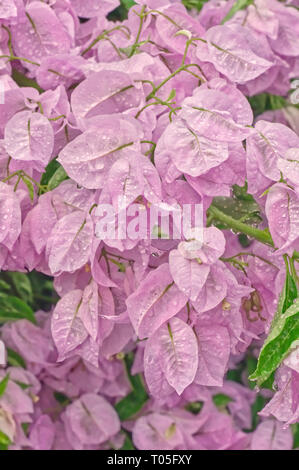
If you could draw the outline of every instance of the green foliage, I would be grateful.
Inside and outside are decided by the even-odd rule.
[[[24,183],[27,187],[30,199],[32,202],[34,199],[34,188],[33,184],[27,177],[23,176],[22,175],[22,179]]]
[[[9,374],[6,374],[4,378],[0,381],[0,396],[1,398],[4,394],[6,390],[9,379]]]
[[[200,11],[204,5],[209,0],[182,0],[183,5],[189,10],[194,9],[195,9],[198,11]]]
[[[222,21],[221,24],[223,24],[234,16],[238,11],[246,8],[251,4],[253,3],[253,0],[239,0],[235,1],[232,7],[229,11],[225,17]]]
[[[126,436],[125,439],[124,443],[121,449],[119,450],[135,450],[135,448],[134,446],[131,438],[127,432],[124,432],[125,436]]]
[[[53,394],[55,399],[56,399],[61,406],[66,406],[71,403],[71,400],[64,394],[60,392],[55,391]]]
[[[251,407],[252,423],[252,427],[250,430],[251,432],[255,430],[260,421],[260,418],[258,413],[263,409],[267,402],[267,401],[262,395],[258,394],[255,401],[254,402]]]
[[[120,6],[116,8],[116,9],[109,13],[107,17],[109,21],[122,21],[126,19],[127,19],[129,9],[136,4],[133,0],[120,0]]]
[[[256,369],[258,361],[255,357],[252,356],[248,356],[247,361],[247,376],[249,376],[254,373]],[[274,391],[273,386],[275,375],[275,371],[273,371],[271,375],[268,378],[263,384],[263,389],[268,389]],[[249,380],[248,385],[249,389],[254,389],[255,387],[255,383]]]
[[[136,5],[136,2],[133,0],[120,0],[121,4],[128,10],[134,5]]]
[[[54,290],[52,278],[36,271],[34,271],[30,273],[29,272],[28,276],[32,286],[33,296],[33,306],[35,311],[40,309],[45,311],[49,311],[53,304],[56,304],[58,300],[58,296]]]
[[[292,346],[299,338],[299,301],[297,300],[298,294],[296,281],[291,273],[287,255],[284,256],[286,267],[286,276],[284,286],[279,301],[278,308],[272,323],[270,333],[267,338],[260,353],[256,369],[250,376],[250,380],[256,380],[259,385],[263,384],[263,387],[266,387],[273,384],[274,372],[292,348]],[[289,260],[292,265],[292,260]]]
[[[232,189],[233,197],[238,200],[251,202],[255,202],[255,201],[254,197],[250,194],[248,192],[248,187],[247,182],[242,186],[236,185],[236,184],[232,186]]]
[[[194,401],[196,402],[191,402],[186,405],[185,408],[188,411],[195,415],[199,414],[201,410],[203,407],[203,402],[201,401]]]
[[[242,382],[242,373],[244,366],[242,362],[236,369],[230,369],[227,373],[227,377],[226,375],[227,380],[233,381],[241,384]]]
[[[258,385],[263,384],[277,368],[291,350],[293,345],[299,338],[299,301],[297,301],[283,313],[281,310],[281,306],[282,302],[280,300],[280,305],[273,321],[270,332],[261,350],[256,370],[249,378],[251,380],[256,380]]]
[[[294,441],[293,442],[293,449],[298,449],[299,447],[299,424],[297,423],[298,424],[294,424],[292,428],[293,428]]]
[[[23,301],[32,305],[33,299],[32,287],[29,278],[25,273],[17,272],[7,272],[6,275],[6,279],[9,279],[13,287],[13,293],[20,297]]]
[[[9,438],[5,433],[0,430],[0,450],[7,450],[9,445],[13,444],[12,443]]]
[[[286,280],[284,285],[283,296],[283,304],[282,311],[283,313],[292,305],[294,301],[297,297],[298,296],[296,282],[292,276],[288,271],[286,275]]]
[[[214,198],[212,204],[215,207],[225,214],[228,215],[234,219],[240,221],[249,225],[257,226],[262,220],[260,213],[260,209],[258,205],[252,196],[242,191],[240,187],[235,187],[233,197],[225,197],[219,196]],[[216,222],[215,224],[218,228],[225,229],[229,228],[225,223],[221,222]]]
[[[45,169],[45,171],[42,176],[41,181],[41,185],[48,185],[49,182],[51,178],[59,167],[61,166],[57,160],[58,159],[54,159],[50,161]]]
[[[115,406],[115,408],[119,416],[121,421],[129,419],[135,415],[141,410],[148,398],[142,379],[140,375],[136,375],[132,376],[130,371],[133,361],[133,354],[130,353],[126,356],[124,361],[129,380],[132,387],[132,391],[124,398],[118,402]]]
[[[29,78],[20,72],[15,68],[13,68],[12,71],[12,77],[17,84],[21,87],[31,87],[36,89],[41,93],[44,91],[37,83],[35,80]]]
[[[249,97],[248,100],[250,104],[255,116],[256,116],[263,113],[263,112],[267,110],[267,101],[268,95],[265,93],[261,93],[263,94],[256,95],[252,97]]]
[[[29,431],[30,423],[22,423],[21,425],[25,435],[28,436]]]
[[[288,259],[287,255],[284,256],[286,267],[286,277],[282,293],[281,304],[281,313],[284,313],[294,302],[297,299],[298,295],[296,280],[291,273],[288,261]],[[292,263],[292,260],[290,260],[290,263]]]
[[[274,95],[266,93],[262,93],[248,98],[248,100],[253,110],[255,116],[259,115],[266,111],[276,110],[284,108],[288,106],[298,107],[298,105],[291,104],[287,99],[283,97],[278,95]]]
[[[240,244],[243,248],[246,248],[250,246],[251,242],[251,241],[248,237],[248,236],[242,233],[238,235],[238,239]]]
[[[226,407],[228,404],[229,403],[233,401],[233,399],[227,395],[225,394],[220,393],[213,396],[213,401],[216,407],[221,409]]]
[[[15,367],[19,367],[26,368],[27,366],[25,360],[16,352],[12,349],[8,348],[6,348],[7,354],[7,363],[11,366]]]
[[[34,316],[34,313],[31,307],[18,297],[12,296],[5,294],[0,294],[0,323],[3,323],[11,321],[16,321],[22,319],[26,319],[33,323],[37,323]]]
[[[58,297],[53,288],[53,284],[50,277],[35,271],[28,273],[4,271],[0,273],[0,318],[5,316],[7,322],[10,318],[10,313],[14,317],[10,320],[26,318],[34,322],[33,311],[41,310],[49,310],[53,304],[57,303]],[[1,318],[0,322],[5,321]]]
[[[59,166],[49,180],[48,185],[48,190],[50,191],[54,189],[60,185],[60,183],[69,178],[66,172],[62,166]]]
[[[14,381],[22,390],[26,390],[32,386],[33,385],[25,383],[15,380]]]

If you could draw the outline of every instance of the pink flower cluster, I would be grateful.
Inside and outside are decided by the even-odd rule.
[[[54,278],[54,287],[60,299],[50,313],[36,312],[37,325],[25,320],[4,323],[0,329],[3,343],[23,357],[27,367],[8,366],[0,369],[0,436],[6,437],[9,449],[120,449],[130,435],[136,449],[292,449],[293,443],[292,424],[299,422],[299,348],[295,340],[279,362],[272,389],[259,393],[266,404],[260,414],[258,426],[253,429],[251,406],[257,399],[245,369],[239,382],[231,379],[227,372],[236,371],[250,353],[256,359],[273,321],[281,292],[287,290],[285,260],[289,260],[296,286],[299,239],[299,109],[287,99],[294,78],[299,77],[299,12],[295,2],[256,0],[226,19],[235,2],[209,0],[200,12],[187,10],[179,0],[136,0],[124,22],[109,21],[106,15],[120,5],[118,0],[6,0],[0,4],[0,262],[1,271],[37,271]],[[109,203],[116,209],[119,196],[148,212],[152,204],[202,204],[204,209],[203,244],[190,240],[143,239],[101,240],[95,236],[96,206]],[[234,186],[245,187],[258,203],[260,222],[250,224],[251,213],[235,219],[224,204],[239,201],[232,193]],[[248,98],[263,93],[284,97],[288,106],[254,117]],[[143,406],[131,417],[120,406],[133,392],[137,378],[145,394]],[[248,246],[242,248],[237,233],[248,234]],[[134,356],[129,375],[123,358]]]

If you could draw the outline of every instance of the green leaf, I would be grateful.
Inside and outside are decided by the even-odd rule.
[[[68,396],[60,392],[55,391],[53,394],[55,399],[57,400],[60,405],[65,406],[71,403],[71,401]]]
[[[251,356],[250,355],[247,359],[247,363],[246,366],[247,370],[247,374],[248,378],[251,374],[253,374],[256,369],[257,363],[258,362],[257,359]],[[255,386],[254,382],[250,381],[248,384],[248,386],[251,390],[255,388]]]
[[[220,393],[215,395],[214,395],[212,399],[216,407],[220,408],[224,408],[226,407],[228,403],[232,402],[233,400],[232,398],[225,394]]]
[[[191,9],[195,9],[198,11],[200,11],[204,5],[204,4],[208,2],[208,0],[182,0],[183,5],[188,9],[191,10]]]
[[[269,108],[270,106],[271,110],[275,110],[283,108],[290,105],[285,98],[282,97],[277,95],[268,95],[269,103]]]
[[[121,0],[121,4],[128,10],[133,6],[137,4],[136,3],[134,0]]]
[[[297,423],[292,426],[294,439],[293,444],[293,449],[295,449],[299,448],[299,424]]]
[[[9,348],[6,348],[7,354],[7,363],[12,366],[26,368],[27,366],[25,361],[18,353],[13,350]]]
[[[24,75],[15,68],[12,68],[12,77],[15,82],[21,87],[31,87],[36,89],[41,93],[43,93],[44,90],[39,86],[35,80],[31,79]]]
[[[29,196],[32,202],[34,199],[34,188],[33,184],[29,179],[24,176],[22,176],[22,179],[24,183],[27,187],[29,194]]]
[[[203,407],[203,402],[201,401],[194,401],[196,402],[191,402],[186,405],[185,408],[188,411],[195,415],[199,414],[199,413]]]
[[[258,394],[254,403],[252,404],[251,409],[252,421],[252,425],[251,432],[255,430],[260,420],[260,418],[258,414],[264,407],[265,406],[267,401],[262,395]]]
[[[275,369],[264,383],[263,381],[263,389],[267,389],[273,391],[274,391],[274,387],[275,373],[276,372]]]
[[[31,282],[34,300],[33,305],[35,311],[40,310],[49,311],[52,305],[58,302],[59,298],[56,292],[53,287],[53,281],[47,276],[43,274],[36,271],[31,271],[28,275],[30,282]]]
[[[3,280],[0,280],[0,291],[3,290],[10,290],[11,288],[11,287],[8,283]]]
[[[115,408],[118,414],[121,421],[124,421],[130,418],[136,414],[141,410],[148,398],[141,376],[139,374],[132,376],[130,372],[133,361],[133,354],[128,354],[124,360],[128,377],[132,387],[132,392],[130,393],[124,398],[117,403],[116,402]]]
[[[22,423],[21,425],[25,435],[28,436],[29,427],[31,423]]]
[[[221,197],[223,196],[214,197],[212,204],[213,207],[215,207],[223,213],[231,217],[236,220],[240,221],[249,225],[258,225],[262,220],[259,206],[251,195],[247,194],[245,197],[245,192],[240,192],[242,188],[238,187],[238,191],[235,186],[235,191],[238,195],[238,197]],[[215,225],[219,228],[227,228],[223,222],[216,222]]]
[[[121,0],[119,6],[107,15],[107,19],[110,21],[122,21],[126,19],[127,19],[129,9],[136,4],[134,0]]]
[[[8,382],[9,382],[9,374],[5,374],[7,375],[0,381],[0,396],[1,398],[4,394],[6,390]]]
[[[255,370],[257,366],[258,361],[255,357],[249,356],[247,359],[247,376],[252,375]],[[263,389],[268,389],[274,391],[273,386],[275,375],[275,371],[273,371],[271,375],[269,377],[263,384]],[[250,389],[254,389],[256,387],[255,386],[254,382],[249,381],[248,385]]]
[[[256,117],[266,111],[280,109],[288,107],[294,107],[298,108],[298,106],[291,103],[286,99],[278,95],[274,95],[265,93],[262,93],[248,98],[248,100]]]
[[[250,194],[246,191],[248,191],[248,187],[247,182],[243,185],[245,186],[240,186],[236,185],[236,184],[232,186],[233,197],[236,199],[243,201],[248,201],[254,203],[255,201],[254,197]]]
[[[49,190],[53,190],[54,189],[60,185],[60,183],[69,178],[67,174],[62,166],[59,166],[49,180],[48,184],[48,188]]]
[[[174,89],[172,89],[166,101],[168,102],[172,101],[173,97],[174,99],[176,95],[176,90]]]
[[[298,295],[297,289],[296,282],[290,273],[287,270],[286,275],[286,277],[284,286],[282,294],[283,298],[282,311],[283,314],[291,305],[292,307],[294,300],[296,300]]]
[[[31,283],[28,276],[24,273],[18,272],[8,272],[7,275],[11,280],[13,284],[15,291],[21,298],[23,300],[26,302],[32,303],[33,299],[32,288]]]
[[[132,440],[126,432],[123,433],[126,435],[124,444],[123,445],[121,449],[119,450],[135,450],[135,448],[133,444]]]
[[[16,321],[22,319],[26,319],[33,323],[37,323],[34,316],[34,313],[30,306],[28,305],[22,300],[17,297],[5,295],[0,297],[0,323],[4,323],[10,321]]]
[[[264,383],[277,368],[283,360],[295,345],[299,338],[299,301],[296,301],[284,314],[280,314],[280,307],[278,308],[278,312],[275,316],[271,326],[271,330],[262,348],[258,361],[257,367],[254,373],[250,375],[249,379],[257,381],[258,386]]]
[[[11,441],[9,438],[5,433],[0,430],[0,446],[6,447],[6,448],[13,443]]]
[[[40,184],[46,186],[49,182],[50,178],[54,175],[55,171],[60,167],[59,161],[58,163],[57,159],[54,159],[50,161],[45,169],[45,171],[42,176]]]
[[[250,246],[251,245],[251,241],[248,237],[248,236],[242,233],[238,235],[238,240],[240,244],[243,248],[246,248]]]
[[[32,387],[32,384],[28,384],[15,380],[14,381],[22,390],[26,390],[31,387]]]
[[[250,104],[254,114],[256,116],[263,113],[267,108],[267,94],[265,93],[261,93],[263,94],[256,95],[252,97],[249,97],[248,100]]]
[[[223,24],[230,19],[240,10],[244,9],[248,6],[253,3],[253,0],[237,0],[229,11],[225,17],[222,21],[221,24]]]

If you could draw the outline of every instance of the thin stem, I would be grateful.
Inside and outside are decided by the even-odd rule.
[[[6,58],[10,60],[10,61],[14,60],[18,60],[23,61],[29,63],[33,65],[39,66],[41,65],[37,62],[35,62],[25,58],[12,55],[0,55],[0,58]]]
[[[15,187],[16,188],[19,183],[20,179],[23,177],[25,177],[32,181],[41,192],[45,192],[47,190],[47,186],[40,185],[40,183],[39,183],[25,172],[22,170],[17,170],[2,180],[0,181],[5,182],[9,180],[15,176],[18,176],[18,179],[16,184]]]
[[[2,180],[0,180],[4,183],[9,180],[13,177],[17,175],[19,175],[21,170],[18,170],[12,173]]]
[[[98,206],[98,204],[94,203],[91,207],[89,211],[89,214],[91,214],[94,208]]]
[[[152,103],[149,103],[145,105],[136,113],[135,118],[138,119],[142,112],[147,108],[154,105],[158,105],[160,103],[154,102],[150,102]]]
[[[10,29],[3,24],[2,23],[2,28],[7,32],[8,36],[8,47],[10,54],[10,56],[13,56],[14,54],[12,46],[12,38]]]
[[[88,52],[100,41],[103,39],[106,39],[106,35],[107,36],[111,33],[117,30],[121,31],[125,34],[128,39],[130,38],[130,29],[123,25],[120,25],[115,27],[110,30],[105,30],[99,35],[90,43],[88,47],[81,52],[81,56],[85,55]],[[123,31],[124,29],[127,33],[127,34]]]
[[[298,284],[299,280],[296,269],[294,263],[295,260],[294,259],[289,257],[289,262],[291,273],[291,274],[296,282],[296,284]]]
[[[52,118],[48,118],[49,121],[56,121],[63,118],[67,118],[66,117],[65,115],[59,115],[59,116]]]
[[[263,243],[275,247],[271,236],[269,232],[265,230],[261,230],[248,225],[235,219],[228,215],[224,213],[215,207],[211,205],[208,210],[209,215],[213,216],[213,218],[218,220],[237,232],[245,234]]]
[[[123,59],[123,57],[120,50],[116,45],[109,37],[105,37],[104,40],[108,41],[116,52],[120,59]]]
[[[256,254],[248,252],[241,252],[229,258],[227,258],[221,257],[220,259],[225,262],[229,262],[234,261],[237,257],[244,256],[250,256],[255,257],[268,264],[272,266],[277,269],[279,269],[277,266],[268,260]]]
[[[157,91],[161,88],[170,80],[178,74],[183,71],[190,73],[193,73],[190,71],[185,69],[192,67],[197,67],[201,72],[202,73],[200,66],[197,64],[186,64],[188,65],[183,65],[181,66],[167,77],[158,85],[155,88],[146,98],[146,101],[148,101],[152,98],[153,98]],[[197,78],[202,82],[206,81],[201,77],[194,74],[196,78]]]
[[[37,104],[39,108],[41,114],[44,114],[42,103],[39,101],[37,101]]]
[[[17,181],[14,186],[14,192],[16,192],[17,188],[19,183],[22,178],[22,176],[23,175],[19,174]]]
[[[150,84],[152,88],[153,91],[155,88],[155,86],[153,82],[149,80],[134,80],[135,83],[139,83]]]
[[[150,39],[149,39],[142,41],[137,44],[137,48],[138,47],[142,46],[146,44],[151,44],[155,46],[162,52],[166,53],[170,53],[170,50],[160,45],[154,41]]]
[[[105,35],[105,33],[102,33],[98,36],[92,41],[88,47],[81,52],[81,56],[83,56],[93,48],[100,40],[104,39]]]
[[[140,17],[140,21],[138,30],[136,38],[131,50],[130,55],[129,53],[129,58],[133,56],[135,53],[138,46],[139,41],[141,34],[144,22],[145,15],[145,11],[146,7],[147,6],[143,5],[140,13],[138,16]]]
[[[152,141],[148,140],[142,140],[139,142],[144,143],[150,144],[155,147],[156,147],[156,143]]]
[[[118,267],[121,272],[125,272],[125,265],[112,258],[107,257],[108,261],[112,262],[114,264]]]
[[[185,48],[183,56],[182,63],[181,65],[185,65],[185,63],[187,56],[188,50],[191,45],[196,45],[194,44],[193,43],[193,38],[189,39],[186,42]]]
[[[174,20],[164,13],[158,10],[153,9],[144,14],[146,16],[152,13],[154,13],[158,14],[166,19],[177,28],[180,30],[182,29],[180,25],[174,21]]]
[[[10,157],[9,155],[6,167],[6,173],[8,177],[9,175],[9,169],[10,163],[12,159],[11,155]]]

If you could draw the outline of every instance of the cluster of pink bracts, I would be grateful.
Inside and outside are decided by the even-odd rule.
[[[243,374],[243,384],[226,379],[226,371],[236,369],[250,349],[255,358],[268,333],[285,280],[284,255],[291,256],[298,247],[299,211],[299,112],[294,91],[287,107],[258,116],[255,120],[247,97],[265,93],[287,97],[293,79],[299,76],[299,12],[295,1],[258,0],[223,21],[235,2],[210,0],[199,12],[187,10],[179,0],[136,0],[124,22],[110,22],[105,16],[120,4],[117,0],[6,0],[0,6],[0,268],[4,271],[38,271],[54,277],[54,287],[61,298],[50,313],[36,312],[37,325],[23,320],[1,326],[1,341],[23,357],[28,367],[0,367],[0,379],[9,378],[0,400],[0,432],[7,437],[10,449],[120,449],[130,434],[136,449],[292,449],[293,443],[292,424],[299,422],[299,351],[297,346],[284,360],[275,374],[275,391],[260,391],[268,400],[256,429],[252,433],[251,407],[258,393],[250,388],[248,378]],[[96,236],[96,205],[109,204],[116,209],[119,198],[123,196],[128,207],[135,202],[147,212],[153,204],[203,204],[204,212],[203,246],[196,246],[192,240],[100,239]],[[232,185],[245,185],[260,205],[263,221],[260,228],[268,227],[274,247],[253,239],[249,248],[242,248],[235,233],[212,226],[205,214],[215,196],[230,197]],[[134,417],[121,422],[114,406],[132,391],[123,360],[125,354],[134,352],[132,375],[142,374],[149,399]],[[62,183],[51,186],[41,183],[48,163],[57,157]],[[241,251],[245,270],[238,270],[232,261]],[[229,396],[226,406],[217,406],[214,396]],[[189,404],[200,403],[201,412],[192,412]]]

